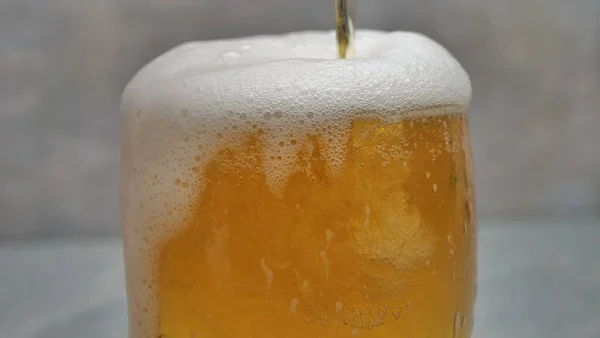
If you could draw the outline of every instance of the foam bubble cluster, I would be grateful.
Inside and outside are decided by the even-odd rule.
[[[400,120],[412,112],[439,106],[467,107],[471,97],[470,80],[460,64],[441,46],[422,34],[399,32],[357,31],[355,59],[337,59],[335,32],[307,32],[276,36],[262,36],[242,39],[187,43],[162,55],[141,70],[128,85],[123,95],[123,145],[121,175],[122,218],[128,274],[128,293],[133,305],[129,308],[133,337],[141,337],[156,330],[156,321],[144,321],[157,313],[154,289],[157,246],[180,229],[176,227],[189,213],[189,202],[204,186],[199,176],[212,156],[226,145],[231,146],[243,141],[242,137],[251,133],[261,135],[265,150],[263,164],[269,186],[275,195],[283,187],[296,162],[295,155],[307,142],[307,135],[319,135],[330,172],[334,174],[343,163],[350,122],[357,118],[376,118],[388,121]]]

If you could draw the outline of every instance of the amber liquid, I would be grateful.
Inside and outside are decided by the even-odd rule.
[[[194,213],[180,232],[159,248],[158,279],[159,337],[174,338],[280,338],[361,337],[466,338],[470,336],[475,292],[475,226],[473,217],[471,161],[466,119],[461,113],[425,117],[407,118],[398,123],[385,124],[375,120],[357,120],[353,122],[343,167],[335,175],[328,169],[320,135],[312,135],[304,150],[297,154],[297,170],[288,180],[281,195],[274,194],[267,184],[261,160],[264,149],[259,133],[249,135],[244,146],[222,149],[207,165],[202,176],[206,187],[191,203]]]
[[[348,58],[354,56],[354,39],[355,35],[354,24],[354,20],[355,0],[335,0],[336,18],[336,33],[338,48],[338,54],[339,58]]]

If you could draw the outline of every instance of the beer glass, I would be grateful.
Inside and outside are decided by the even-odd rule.
[[[469,77],[457,61],[441,45],[417,33],[358,31],[355,59],[337,60],[333,32],[309,32],[228,40],[188,43],[162,55],[140,71],[126,88],[122,101],[123,127],[120,197],[131,338],[352,337],[410,337],[469,338],[472,326],[475,291],[475,232],[470,144],[467,117],[471,94]]]

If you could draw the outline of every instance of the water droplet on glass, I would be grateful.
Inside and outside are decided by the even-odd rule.
[[[328,316],[326,315],[321,315],[320,318],[320,323],[322,327],[327,327],[328,320]]]
[[[453,338],[457,338],[459,336],[461,327],[462,326],[462,322],[461,318],[460,311],[456,311],[454,318],[454,323]]]
[[[295,298],[294,296],[290,302],[289,311],[292,313],[296,313],[297,311],[297,307],[299,302],[298,298]]]

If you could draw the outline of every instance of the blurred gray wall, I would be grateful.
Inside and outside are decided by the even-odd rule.
[[[0,237],[108,233],[118,231],[117,204],[117,184],[119,137],[118,103],[121,90],[139,67],[167,49],[187,40],[209,39],[307,29],[332,29],[332,1],[306,0],[0,0]],[[471,115],[473,144],[475,152],[479,216],[490,216],[529,213],[563,213],[600,210],[600,122],[598,40],[599,0],[359,0],[358,25],[367,28],[414,30],[428,34],[448,47],[461,61],[472,76],[475,98]]]

